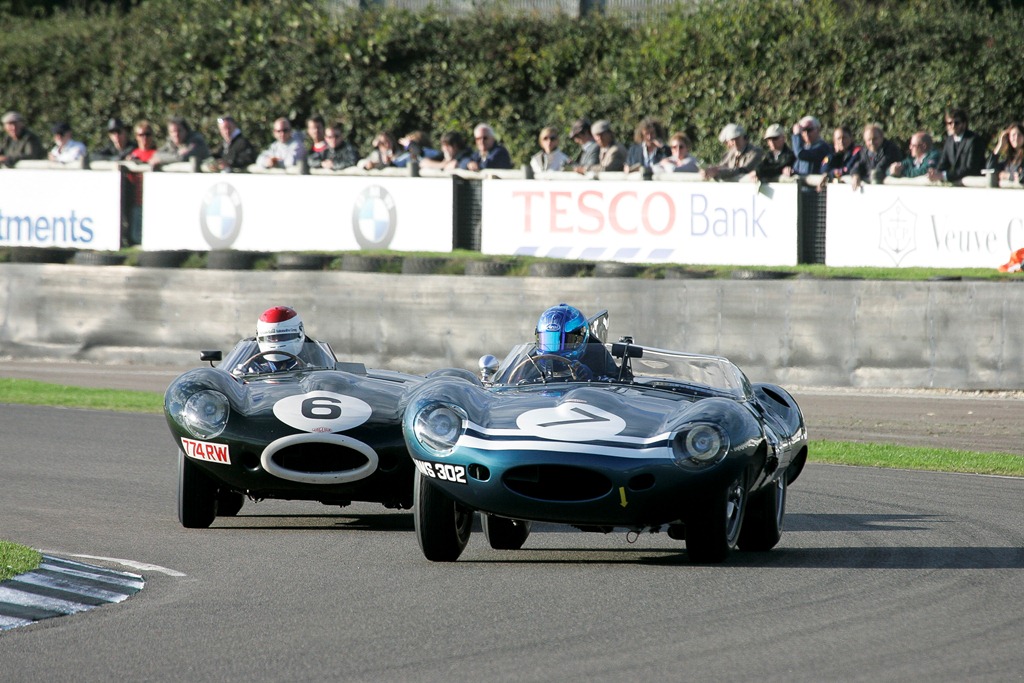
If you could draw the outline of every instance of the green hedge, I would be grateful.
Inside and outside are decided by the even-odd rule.
[[[1019,56],[1024,53],[1024,10],[950,0],[896,0],[839,2],[783,0],[682,3],[679,10],[654,22],[634,26],[609,18],[518,17],[486,12],[461,17],[393,11],[335,12],[318,2],[267,0],[263,2],[146,0],[130,11],[59,12],[49,19],[0,18],[6,26],[0,37],[0,108],[20,110],[44,139],[53,121],[68,120],[87,144],[99,145],[105,120],[112,115],[161,123],[170,113],[183,115],[216,140],[215,117],[230,111],[258,146],[271,142],[271,120],[284,113],[300,125],[310,111],[345,119],[364,154],[375,131],[427,130],[436,138],[451,128],[468,135],[476,121],[490,121],[520,165],[535,151],[537,130],[546,124],[566,129],[577,116],[612,119],[620,138],[630,140],[636,123],[647,114],[659,117],[673,130],[686,130],[697,138],[699,157],[715,160],[722,151],[715,134],[726,121],[738,121],[758,134],[770,122],[789,124],[808,112],[818,116],[826,127],[881,121],[901,145],[920,127],[940,136],[943,109],[953,103],[968,108],[974,129],[990,136],[1009,121],[1024,117],[1024,83]]]

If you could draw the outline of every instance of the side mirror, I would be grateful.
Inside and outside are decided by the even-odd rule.
[[[481,375],[481,380],[486,383],[491,381],[499,368],[500,362],[495,356],[489,354],[481,357],[479,361],[479,367]]]
[[[220,362],[222,359],[222,352],[219,350],[200,350],[200,360],[210,362],[212,368],[213,366],[213,362]]]

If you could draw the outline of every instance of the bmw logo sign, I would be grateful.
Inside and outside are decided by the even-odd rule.
[[[394,199],[383,187],[375,185],[363,190],[355,201],[352,218],[354,236],[362,249],[387,249],[395,234],[397,223],[396,205]]]
[[[220,182],[210,188],[203,198],[200,211],[200,224],[203,236],[212,249],[229,248],[237,238],[241,230],[243,214],[241,199],[236,189],[226,182]]]

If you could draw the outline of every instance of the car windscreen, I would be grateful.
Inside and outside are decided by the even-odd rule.
[[[657,386],[659,382],[666,384],[666,388],[672,388],[672,384],[689,385],[709,388],[715,391],[741,400],[749,397],[751,391],[749,382],[741,370],[725,357],[690,354],[644,347],[640,358],[630,358],[633,381],[642,384],[652,384]]]
[[[334,368],[336,363],[335,357],[330,347],[326,342],[307,340],[298,356],[305,364],[304,369],[317,368]],[[260,351],[259,346],[253,337],[239,341],[224,359],[220,367],[229,372],[233,372],[242,364]]]

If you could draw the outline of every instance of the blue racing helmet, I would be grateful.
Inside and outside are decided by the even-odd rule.
[[[581,356],[589,337],[589,323],[580,310],[565,303],[546,309],[539,318],[536,330],[537,345],[540,353],[554,353],[575,361]]]

